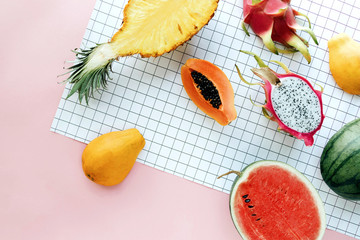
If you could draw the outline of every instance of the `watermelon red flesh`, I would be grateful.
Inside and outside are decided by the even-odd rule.
[[[246,239],[275,239],[279,240],[288,239],[321,239],[325,227],[322,203],[319,197],[314,197],[314,191],[309,190],[309,182],[305,181],[296,174],[290,172],[282,166],[273,165],[259,167],[251,171],[244,181],[240,180],[240,184],[235,184],[236,192],[233,193],[232,214],[234,222],[243,238]]]

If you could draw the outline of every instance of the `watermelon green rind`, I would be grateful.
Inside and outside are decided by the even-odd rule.
[[[336,161],[343,153],[345,149],[349,143],[347,139],[355,139],[360,136],[354,132],[352,130],[353,127],[359,126],[357,121],[352,121],[354,122],[350,122],[347,126],[348,131],[344,130],[346,129],[341,129],[334,135],[332,137],[328,142],[324,149],[322,154],[322,158],[327,160],[328,161],[322,163],[322,167],[325,169],[332,170],[337,167],[340,163],[341,162]],[[327,179],[331,176],[326,176],[326,180]],[[336,142],[336,146],[334,146],[335,144]],[[333,172],[335,171],[330,171]]]
[[[320,167],[321,173],[326,184],[337,194],[347,199],[354,200],[360,200],[360,119],[356,119],[343,126],[339,131],[332,136],[325,147],[321,156]]]
[[[326,225],[324,205],[318,193],[309,180],[302,174],[294,168],[287,164],[278,161],[268,160],[258,161],[253,163],[249,165],[241,172],[239,174],[235,179],[232,186],[230,193],[230,200],[229,204],[231,216],[233,222],[237,230],[243,239],[245,240],[249,239],[250,240],[245,232],[244,233],[236,220],[235,212],[233,208],[236,194],[238,188],[242,181],[246,179],[249,175],[253,169],[264,166],[269,166],[274,165],[282,167],[288,170],[296,176],[296,177],[307,185],[310,192],[317,206],[321,224],[319,231],[317,240],[321,240],[325,232]]]

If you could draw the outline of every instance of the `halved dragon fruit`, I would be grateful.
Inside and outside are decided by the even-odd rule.
[[[300,51],[300,52],[310,64],[311,58],[308,49],[308,42],[296,34],[296,30],[302,30],[308,32],[316,44],[319,44],[314,33],[311,29],[311,25],[308,17],[305,15],[291,8],[290,4],[290,0],[243,0],[243,10],[244,18],[242,22],[242,27],[249,37],[249,33],[244,24],[245,23],[249,24],[255,34],[261,37],[266,47],[272,52],[278,54],[278,52],[286,53],[291,52]],[[295,16],[302,16],[306,18],[309,23],[309,27],[300,26],[296,21]],[[286,49],[280,49],[276,47],[274,41],[284,45]]]
[[[293,73],[282,63],[278,61],[273,61],[281,66],[285,70],[286,74],[279,74],[270,69],[256,54],[245,51],[241,51],[247,54],[253,55],[261,68],[252,68],[253,73],[261,78],[265,83],[250,83],[244,79],[237,65],[236,68],[242,81],[250,85],[260,85],[265,91],[266,100],[265,104],[261,106],[263,110],[263,114],[269,119],[275,121],[279,124],[279,129],[284,131],[299,139],[304,140],[306,146],[312,146],[314,141],[313,135],[321,128],[324,118],[322,100],[321,96],[323,89],[319,90],[315,90],[308,80],[303,77]]]

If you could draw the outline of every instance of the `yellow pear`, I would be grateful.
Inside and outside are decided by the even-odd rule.
[[[330,70],[332,74],[334,79],[340,88],[349,93],[357,95],[360,94],[360,43],[355,41],[348,34],[342,33],[333,37],[328,41],[329,55],[329,60]]]
[[[107,133],[100,136],[91,141],[85,148],[82,155],[82,165],[84,173],[88,178],[96,183],[107,186],[115,185],[123,181],[132,168],[140,152],[143,148],[145,144],[145,140],[138,130],[134,128],[125,130]]]

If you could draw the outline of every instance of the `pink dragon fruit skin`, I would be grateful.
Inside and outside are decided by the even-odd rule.
[[[289,71],[285,65],[279,62],[276,62],[287,72],[283,74],[276,73],[263,63],[261,59],[256,55],[250,52],[241,51],[248,54],[254,55],[261,68],[259,69],[255,68],[251,70],[265,82],[263,83],[249,83],[243,78],[238,67],[236,66],[240,78],[246,83],[250,85],[260,85],[265,91],[266,102],[262,106],[264,115],[269,119],[278,123],[279,127],[278,129],[286,132],[295,137],[304,141],[306,146],[311,146],[314,142],[314,134],[320,130],[324,119],[322,99],[322,91],[315,90],[308,80],[303,77]],[[303,96],[295,96],[295,95],[304,94]],[[305,115],[308,119],[303,119]],[[288,95],[283,93],[287,91]],[[278,90],[282,88],[286,90]]]
[[[316,128],[308,132],[299,132],[285,125],[275,112],[272,101],[268,101],[263,107],[270,112],[272,116],[270,118],[271,120],[276,121],[279,125],[279,129],[289,133],[290,134],[299,139],[304,140],[306,146],[311,146],[315,142],[313,137],[316,132],[321,128],[324,118],[322,102],[322,97],[321,99],[322,92],[313,88],[309,81],[304,78],[303,77],[293,73],[283,74],[278,74],[274,72],[275,75],[280,79],[288,77],[292,77],[300,79],[306,83],[316,95],[318,97],[320,108],[321,115],[320,117],[320,121]],[[271,97],[272,90],[275,86],[271,84],[268,80],[264,79],[265,84],[261,84],[265,91],[266,99],[270,99]]]
[[[278,54],[278,52],[286,53],[300,51],[300,52],[310,64],[311,58],[308,48],[308,44],[307,41],[296,34],[296,30],[302,30],[308,32],[316,44],[318,44],[318,42],[315,35],[311,29],[311,25],[308,17],[305,15],[291,8],[290,4],[290,0],[243,0],[243,11],[244,19],[242,22],[242,27],[248,36],[249,34],[244,24],[245,23],[249,24],[253,31],[257,36],[261,37],[266,47],[272,52]],[[297,24],[295,16],[303,16],[309,21],[309,27],[304,27]],[[285,49],[280,49],[276,47],[274,41],[284,45]]]

